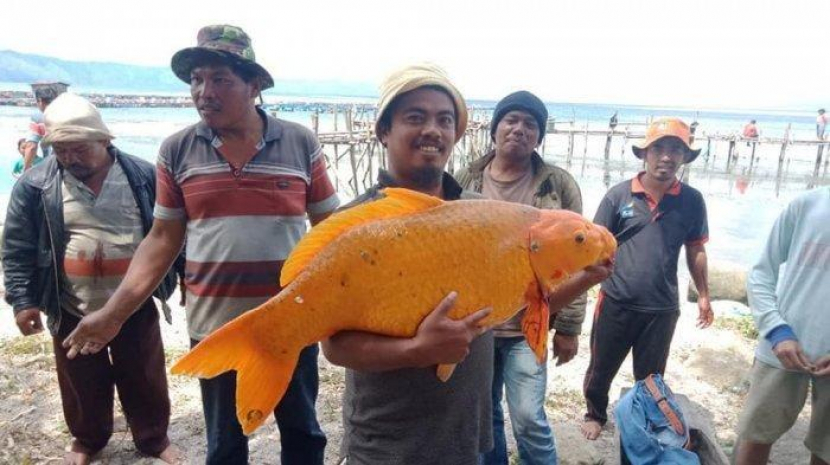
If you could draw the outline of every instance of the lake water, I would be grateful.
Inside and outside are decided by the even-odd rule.
[[[777,196],[770,184],[760,182],[741,193],[735,189],[734,180],[693,173],[690,183],[704,193],[709,213],[710,235],[709,250],[710,260],[731,262],[746,267],[754,261],[775,218],[786,203],[806,187],[803,183],[787,184]],[[610,116],[617,110],[620,122],[643,122],[652,116],[677,115],[689,121],[696,119],[700,124],[698,131],[726,134],[738,132],[750,118],[756,118],[764,136],[782,136],[790,123],[795,139],[814,137],[814,116],[808,112],[737,112],[695,111],[604,105],[572,105],[550,104],[550,115],[561,121],[575,120],[578,126],[588,125],[593,128],[607,127]],[[117,138],[114,143],[124,151],[154,162],[161,142],[164,138],[196,121],[198,116],[193,108],[106,108],[101,110],[104,119]],[[5,204],[14,182],[10,169],[19,157],[15,149],[17,139],[24,136],[32,108],[0,107],[0,206],[5,212]],[[582,172],[579,159],[584,149],[577,146],[571,170],[582,188],[586,216],[592,217],[605,191],[601,169],[592,163]],[[631,177],[639,169],[628,146],[618,141],[610,153],[621,169],[611,169],[611,184]],[[546,157],[563,166],[567,150],[566,136],[548,137]],[[311,125],[311,114],[303,112],[283,112],[280,117],[307,125]],[[592,141],[588,148],[590,158],[602,152],[604,141]],[[332,115],[325,114],[320,116],[320,131],[332,129]],[[769,175],[774,166],[762,163],[760,176]],[[493,102],[471,102],[475,105],[487,107]],[[778,160],[773,152],[766,158]]]

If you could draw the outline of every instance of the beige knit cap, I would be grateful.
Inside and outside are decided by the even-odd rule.
[[[426,86],[437,86],[447,91],[452,98],[456,112],[456,142],[462,138],[466,129],[468,117],[466,103],[461,94],[449,79],[444,70],[434,64],[417,64],[400,69],[390,74],[380,86],[380,97],[378,105],[378,115],[375,125],[375,134],[380,137],[378,125],[384,113],[395,98],[407,92]]]
[[[64,93],[57,97],[44,111],[44,121],[46,128],[46,134],[42,141],[43,145],[47,146],[57,142],[80,142],[110,140],[115,138],[104,123],[98,110],[87,100],[73,93]]]

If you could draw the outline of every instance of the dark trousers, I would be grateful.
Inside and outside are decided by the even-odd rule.
[[[318,392],[318,367],[317,360],[319,349],[315,343],[301,351],[297,367],[285,395],[274,411],[281,438],[281,464],[286,465],[323,465],[326,438],[316,418],[315,404]],[[200,379],[203,407],[206,424],[208,447],[206,461],[208,465],[248,464],[248,441],[241,428],[236,415],[236,371],[231,371],[211,379]],[[190,345],[194,346],[199,342],[192,340]]]
[[[53,339],[58,379],[65,420],[73,438],[72,451],[94,454],[106,445],[113,432],[113,405],[115,388],[137,449],[146,455],[157,456],[170,445],[167,433],[170,415],[170,405],[165,367],[164,350],[160,332],[158,312],[150,299],[127,320],[116,337],[110,342],[107,349],[93,355],[80,355],[70,361],[66,356],[67,351],[60,344],[77,325],[80,319],[63,311],[59,332]]]
[[[640,381],[653,373],[664,373],[670,350],[670,345],[680,312],[649,313],[630,310],[600,293],[595,312],[591,338],[591,358],[584,382],[584,393],[587,404],[586,418],[598,421],[602,424],[607,423],[607,409],[609,401],[609,391],[613,380],[629,352],[633,349],[633,367],[635,379]]]

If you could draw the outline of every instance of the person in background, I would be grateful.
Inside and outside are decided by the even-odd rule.
[[[44,158],[50,154],[50,147],[40,147],[40,142],[45,135],[46,130],[43,119],[43,113],[52,101],[67,90],[68,84],[61,82],[43,82],[31,84],[32,89],[38,110],[31,118],[24,148],[23,163],[23,170],[24,172],[33,166],[38,155],[38,149],[40,148],[41,158]]]
[[[455,175],[461,186],[492,199],[523,204],[545,209],[566,209],[582,214],[582,201],[580,189],[573,177],[563,169],[546,163],[537,151],[545,135],[548,116],[547,108],[538,97],[528,91],[518,91],[506,96],[497,104],[491,123],[491,138],[494,144],[493,150]],[[557,464],[555,440],[544,409],[547,381],[547,365],[537,363],[536,357],[521,332],[522,311],[507,322],[495,328],[495,360],[492,392],[494,449],[485,455],[483,463],[487,465],[508,465],[508,456],[502,400],[505,392],[521,464]],[[558,359],[557,366],[574,359],[578,349],[578,339],[585,315],[586,297],[583,291],[576,299],[563,301],[558,291],[549,301],[553,337],[553,356]],[[581,292],[610,276],[611,268],[609,263],[606,267],[594,266],[579,274],[561,288],[576,286]]]
[[[742,133],[742,138],[748,139],[757,140],[759,136],[759,132],[755,118],[751,120],[744,127]]]
[[[828,465],[830,461],[830,312],[828,308],[830,297],[830,188],[822,187],[799,196],[786,207],[775,223],[760,258],[748,275],[747,288],[750,307],[759,332],[759,339],[751,375],[751,384],[739,422],[735,459],[737,465],[767,464],[773,444],[794,425],[804,407],[807,396],[811,391],[811,416],[805,444],[812,454],[810,465]]]
[[[149,294],[138,304],[139,310],[122,325],[111,341],[97,348],[97,354],[73,360],[61,343],[85,316],[97,314],[118,285],[140,242],[152,225],[156,180],[152,164],[119,151],[111,142],[113,137],[96,108],[82,97],[64,93],[51,104],[43,116],[47,132],[41,143],[52,146],[54,155],[22,175],[11,193],[4,229],[2,258],[6,288],[5,300],[12,306],[19,331],[26,336],[44,331],[41,314],[45,314],[52,339],[64,418],[73,439],[64,464],[85,465],[108,443],[113,431],[114,388],[117,394],[138,451],[173,464],[179,460],[179,454],[168,438],[170,405],[158,311]],[[163,302],[172,294],[176,281],[174,273],[165,271],[151,285],[151,292]],[[169,308],[163,303],[164,316],[170,321]]]
[[[190,85],[191,97],[201,120],[167,138],[161,145],[157,166],[159,185],[153,228],[142,243],[121,284],[101,310],[85,317],[63,343],[75,352],[93,353],[98,345],[109,341],[147,295],[186,244],[186,309],[192,347],[226,323],[261,304],[279,292],[279,277],[284,261],[305,232],[307,218],[313,226],[328,217],[340,203],[328,176],[321,147],[313,133],[302,125],[274,118],[255,104],[262,91],[275,85],[270,73],[256,61],[250,37],[238,26],[212,25],[199,29],[196,46],[183,49],[172,56],[171,65],[174,75]],[[318,392],[318,345],[312,344],[303,349],[286,394],[274,412],[280,432],[280,460],[283,465],[322,465],[327,441],[317,419],[315,405]],[[207,436],[207,464],[246,464],[248,460],[248,438],[243,433],[236,414],[236,371],[200,381]]]
[[[25,169],[25,152],[26,138],[20,138],[17,143],[17,150],[21,157],[15,163],[13,167],[12,173],[14,178],[17,179],[24,173]],[[32,166],[39,164],[43,159],[42,157],[36,156],[33,161]]]
[[[816,132],[818,140],[825,140],[825,132],[829,117],[825,114],[825,109],[818,109],[818,115],[816,119]]]
[[[710,303],[707,280],[707,257],[704,245],[708,239],[708,223],[704,199],[699,191],[678,180],[676,175],[680,167],[693,161],[701,152],[691,148],[691,129],[687,124],[676,118],[657,119],[648,126],[644,143],[632,147],[635,156],[645,162],[645,170],[629,180],[612,187],[601,201],[593,222],[604,226],[616,236],[619,245],[613,274],[603,282],[596,308],[591,336],[591,360],[583,382],[587,408],[581,431],[589,441],[597,439],[607,419],[608,394],[613,380],[629,352],[633,350],[633,367],[636,380],[641,380],[654,373],[664,374],[674,332],[680,311],[677,268],[681,246],[685,247],[687,264],[698,293],[698,327],[705,328],[712,324],[714,317]]]

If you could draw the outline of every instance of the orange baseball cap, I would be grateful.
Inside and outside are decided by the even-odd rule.
[[[681,140],[687,148],[687,153],[683,160],[685,164],[691,163],[700,153],[701,149],[692,149],[691,144],[691,131],[689,125],[677,118],[662,118],[654,121],[650,124],[646,132],[646,136],[644,141],[641,145],[633,144],[632,149],[635,155],[642,160],[645,155],[645,151],[651,144],[660,139],[666,137],[675,137]]]

